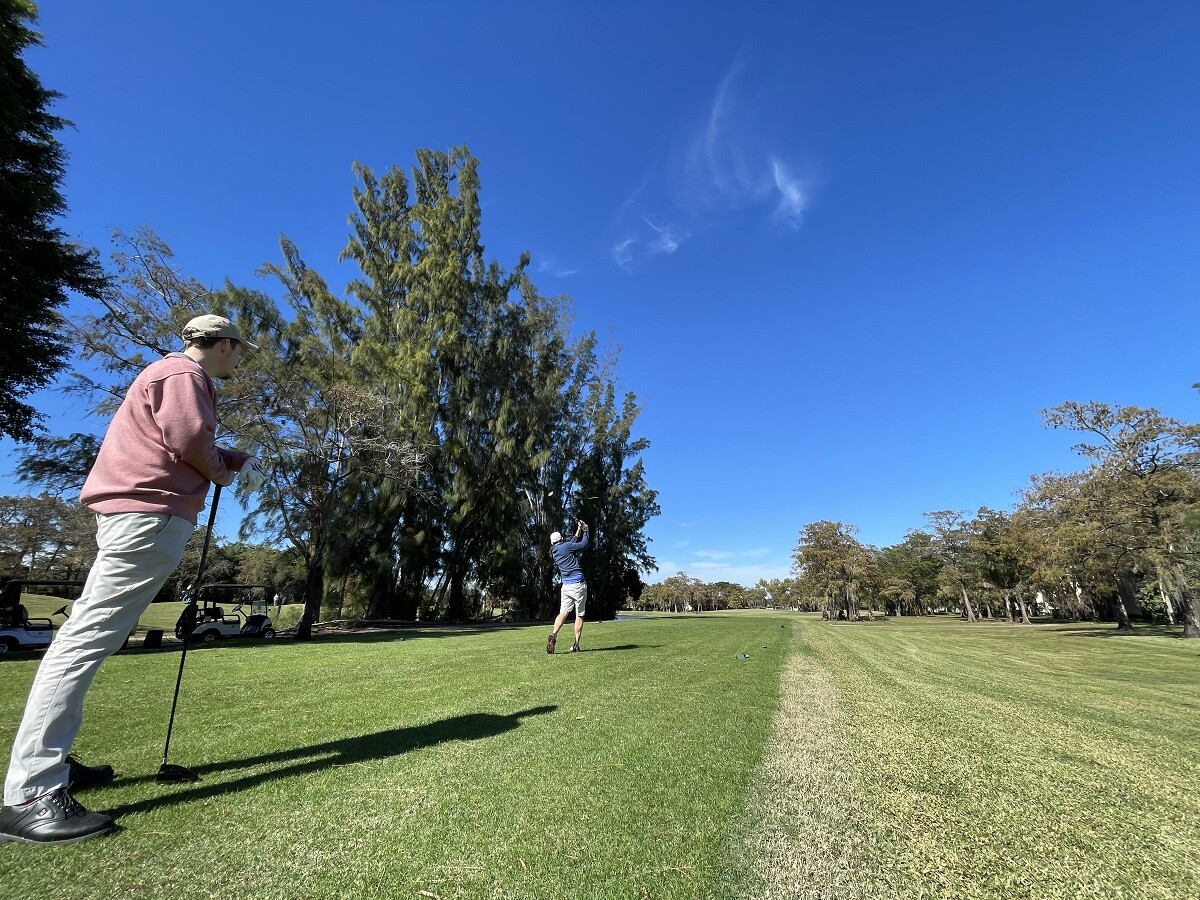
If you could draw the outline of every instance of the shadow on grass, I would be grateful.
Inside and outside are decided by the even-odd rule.
[[[592,653],[616,651],[627,651],[641,649],[655,649],[660,645],[648,645],[627,644],[605,647],[597,647],[591,648],[582,646],[578,653]],[[555,655],[567,655],[560,652]]]
[[[346,643],[378,643],[394,641],[407,641],[454,637],[462,637],[491,634],[496,631],[527,627],[523,623],[518,625],[432,626],[421,629],[357,630],[353,629],[325,631],[314,636],[311,643],[317,646]],[[289,642],[298,645],[307,643],[288,637]]]
[[[1122,631],[1112,624],[1097,627],[1056,626],[1054,630],[1065,636],[1091,638],[1118,638],[1157,637],[1182,638],[1183,626],[1155,625],[1135,625],[1131,631]]]
[[[245,759],[194,767],[194,771],[203,778],[207,774],[267,766],[272,768],[223,781],[180,789],[163,786],[166,794],[105,810],[110,815],[116,816],[144,812],[166,805],[196,801],[253,788],[280,779],[307,775],[332,766],[341,766],[378,759],[384,759],[453,740],[478,740],[496,736],[514,729],[521,724],[522,719],[555,711],[558,706],[541,706],[511,714],[471,713],[421,725],[396,728],[381,732],[336,740],[321,744],[278,751]],[[121,780],[122,786],[154,781],[154,775]]]

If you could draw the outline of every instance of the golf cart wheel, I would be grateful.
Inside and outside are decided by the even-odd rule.
[[[267,628],[263,631],[261,637],[265,640],[273,639],[275,636],[275,630]]]
[[[210,630],[202,633],[201,640],[206,643],[210,643],[216,641],[220,636],[217,631]]]
[[[13,651],[17,649],[17,645],[10,640],[4,639],[6,640],[0,640],[0,654],[4,654]]]

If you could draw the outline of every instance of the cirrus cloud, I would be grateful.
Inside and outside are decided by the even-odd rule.
[[[740,53],[720,82],[703,118],[681,144],[681,149],[663,165],[661,178],[646,177],[621,205],[617,215],[616,236],[610,246],[610,256],[616,264],[627,271],[636,271],[651,259],[675,253],[685,241],[697,233],[729,224],[733,213],[762,208],[765,222],[786,229],[798,229],[811,200],[811,188],[768,137],[774,111],[760,112],[748,98],[754,88],[745,53]]]

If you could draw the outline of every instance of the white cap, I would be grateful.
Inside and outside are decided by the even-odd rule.
[[[183,327],[182,336],[186,342],[194,338],[229,338],[244,344],[251,350],[258,350],[259,346],[243,338],[235,325],[228,318],[218,315],[208,314],[193,318]]]
[[[562,540],[562,536],[560,532],[556,531],[550,535],[550,540],[552,545],[557,543]]]

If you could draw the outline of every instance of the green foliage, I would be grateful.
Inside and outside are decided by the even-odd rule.
[[[606,618],[641,591],[640,573],[654,567],[643,528],[658,509],[639,458],[648,443],[632,433],[640,409],[632,392],[620,397],[614,379],[616,352],[598,354],[596,336],[570,337],[568,298],[544,298],[528,276],[526,255],[510,271],[483,256],[477,162],[464,147],[445,152],[421,150],[410,178],[396,168],[379,177],[360,165],[349,242],[341,257],[359,270],[340,297],[286,236],[281,238],[282,262],[261,267],[282,292],[282,300],[229,283],[214,293],[178,271],[170,246],[147,229],[115,236],[113,284],[100,312],[83,316],[72,334],[100,375],[76,381],[102,414],[112,411],[135,374],[153,358],[178,349],[181,326],[200,311],[228,314],[261,349],[246,355],[237,373],[220,387],[221,441],[263,458],[270,477],[259,494],[241,497],[250,509],[240,536],[290,548],[303,569],[304,634],[326,609],[354,610],[370,617],[466,620],[502,609],[515,616],[546,615],[556,609],[547,534],[579,516],[591,522],[596,543],[585,559],[592,596],[591,617]],[[30,478],[57,488],[71,483],[88,448],[73,438],[56,440],[43,460],[26,462]],[[167,591],[186,584],[190,555]],[[237,570],[238,563],[217,553],[217,571]]]
[[[74,433],[67,437],[41,436],[35,437],[23,453],[16,469],[18,481],[39,485],[56,495],[77,494],[81,489],[99,451],[100,439],[90,434]]]
[[[1035,486],[1034,503],[1057,499],[1070,536],[1081,531],[1090,539],[1085,543],[1072,541],[1082,571],[1093,569],[1098,560],[1115,573],[1121,624],[1130,627],[1127,605],[1135,602],[1134,579],[1143,573],[1153,573],[1165,602],[1170,603],[1183,622],[1185,637],[1200,637],[1200,615],[1193,588],[1200,576],[1200,535],[1194,526],[1200,501],[1200,425],[1189,425],[1162,415],[1157,410],[1092,403],[1065,403],[1043,414],[1049,427],[1074,429],[1088,438],[1074,448],[1093,463],[1073,481],[1057,480]]]
[[[856,527],[842,523],[825,520],[804,526],[793,554],[793,572],[802,585],[802,590],[810,596],[821,598],[821,610],[827,618],[857,619],[859,612],[859,597],[864,581],[873,574],[870,552],[854,536]]]
[[[38,496],[14,496],[0,497],[0,579],[11,577],[32,577],[62,580],[83,580],[95,554],[93,513],[74,503],[67,502],[52,494],[44,493]]]
[[[876,579],[883,586],[878,595],[888,600],[889,612],[924,614],[937,604],[939,577],[944,564],[935,547],[933,537],[925,532],[915,531],[908,534],[902,543],[884,549],[875,553]]]
[[[46,385],[65,364],[70,347],[63,339],[58,309],[66,302],[68,290],[99,299],[106,282],[94,253],[74,246],[52,222],[67,206],[58,188],[65,170],[65,154],[54,134],[69,123],[48,111],[59,95],[45,88],[21,58],[27,48],[41,44],[40,36],[30,28],[37,8],[25,0],[0,0],[0,249],[0,283],[3,287],[0,322],[0,434],[22,441],[31,440],[41,415],[21,398]]]
[[[1017,508],[1011,512],[981,508],[973,518],[953,509],[926,513],[931,532],[911,532],[903,543],[876,551],[856,545],[852,528],[832,521],[806,525],[794,555],[799,596],[850,617],[859,591],[883,600],[889,612],[928,612],[956,605],[967,622],[998,616],[1029,625],[1034,614],[1052,613],[1057,619],[1114,618],[1121,630],[1130,631],[1136,618],[1183,624],[1183,637],[1200,637],[1196,584],[1200,584],[1200,427],[1171,419],[1152,409],[1069,402],[1042,412],[1048,427],[1073,430],[1086,438],[1073,448],[1091,462],[1081,473],[1034,475]]]

